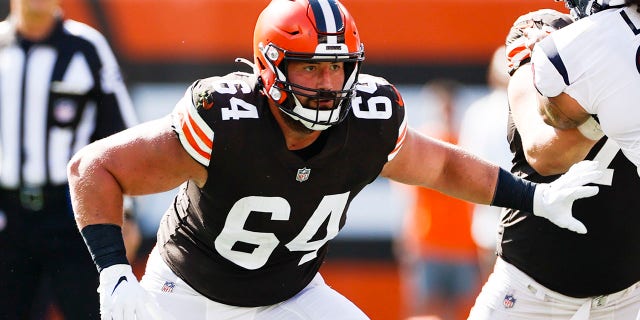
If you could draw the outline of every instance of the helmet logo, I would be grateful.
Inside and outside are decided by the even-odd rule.
[[[301,182],[307,181],[310,175],[311,169],[304,167],[305,168],[298,169],[297,172],[296,177],[296,181]]]
[[[212,96],[210,91],[208,89],[203,92],[198,93],[198,97],[196,103],[196,107],[198,108],[202,107],[203,109],[208,110],[212,108],[213,106],[213,96]]]

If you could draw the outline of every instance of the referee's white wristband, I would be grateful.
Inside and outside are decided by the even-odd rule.
[[[587,138],[594,141],[600,140],[604,135],[603,131],[602,131],[599,123],[591,116],[584,123],[577,127],[581,134]]]

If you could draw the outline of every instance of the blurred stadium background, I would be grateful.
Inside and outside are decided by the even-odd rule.
[[[194,80],[237,70],[250,71],[245,65],[233,63],[236,57],[252,58],[252,33],[255,20],[269,0],[61,0],[66,17],[87,23],[99,30],[108,38],[121,65],[123,73],[141,120],[149,120],[166,115]],[[544,7],[563,10],[562,3],[546,0],[342,0],[356,20],[366,52],[366,60],[362,72],[382,76],[396,85],[404,97],[412,126],[418,126],[431,121],[437,127],[439,116],[431,105],[432,97],[422,89],[423,84],[433,79],[451,79],[463,84],[456,102],[459,116],[471,102],[487,92],[485,77],[488,62],[495,48],[502,44],[512,22],[521,14]],[[360,306],[373,319],[399,319],[403,317],[403,302],[399,276],[393,253],[393,241],[398,232],[406,205],[406,196],[386,180],[378,179],[364,190],[351,206],[346,226],[330,247],[329,258],[322,270],[327,282]],[[138,198],[136,204],[145,240],[141,255],[145,255],[155,239],[155,231],[160,217],[172,199],[172,191],[164,194]],[[1,0],[0,15],[6,17],[9,7],[9,0]]]

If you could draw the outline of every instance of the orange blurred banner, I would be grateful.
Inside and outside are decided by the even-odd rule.
[[[263,0],[63,0],[62,4],[68,17],[89,23],[99,29],[106,28],[111,42],[120,55],[130,61],[156,62],[160,61],[189,62],[220,61],[227,62],[238,56],[250,58],[252,54],[252,35],[254,23],[261,11],[269,1]],[[563,3],[551,0],[342,0],[355,18],[366,50],[366,58],[371,63],[475,63],[487,61],[495,48],[502,43],[513,21],[522,14],[545,7],[565,11]],[[98,27],[96,14],[100,15],[106,25]]]

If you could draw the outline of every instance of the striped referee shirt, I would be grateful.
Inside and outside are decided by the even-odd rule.
[[[0,188],[15,189],[26,186],[62,185],[67,183],[66,166],[72,155],[85,145],[131,126],[137,121],[133,107],[125,85],[121,77],[118,64],[105,38],[96,30],[82,23],[60,17],[48,38],[38,42],[31,42],[17,34],[15,24],[10,18],[0,23]]]

